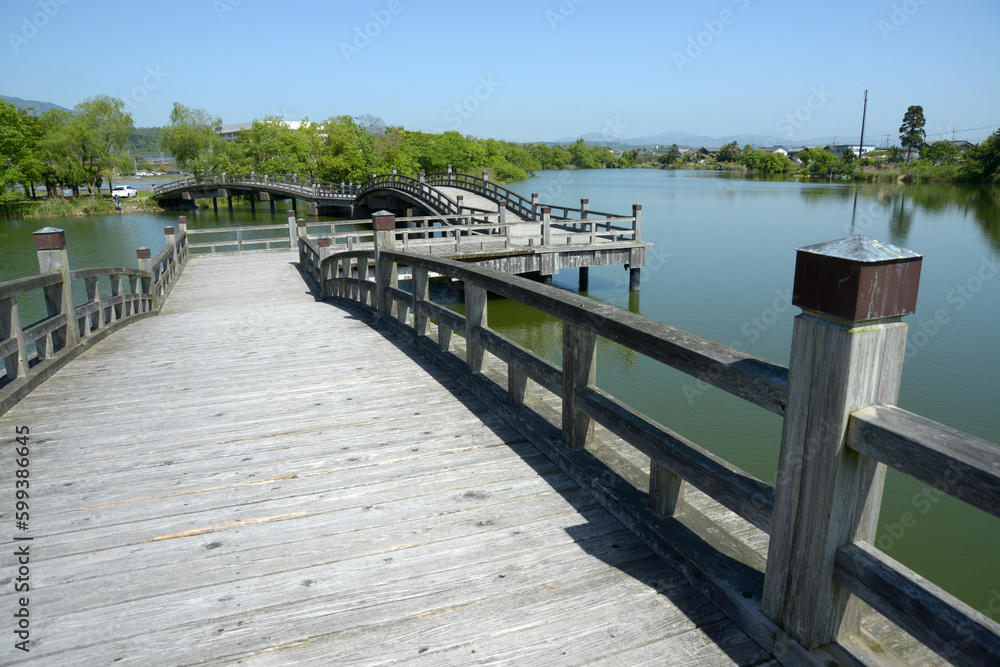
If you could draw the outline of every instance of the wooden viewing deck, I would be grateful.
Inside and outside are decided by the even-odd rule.
[[[768,655],[525,440],[434,366],[342,309],[314,300],[296,269],[292,253],[219,255],[192,261],[159,317],[135,323],[73,362],[0,419],[0,432],[7,438],[19,424],[31,427],[31,652],[11,650],[12,567],[5,558],[1,599],[3,665],[31,661],[43,664],[286,664],[299,659],[325,664],[477,664],[494,660],[514,664],[762,664]],[[0,449],[5,489],[12,487],[13,446]],[[0,520],[6,531],[13,523],[10,501],[0,506]]]
[[[0,569],[0,654],[4,663],[283,664],[437,664],[920,665],[1000,664],[1000,625],[873,547],[884,476],[889,466],[995,516],[1000,516],[1000,447],[895,407],[908,328],[900,317],[914,312],[921,256],[861,236],[798,249],[793,302],[805,311],[796,318],[789,368],[584,297],[407,246],[392,214],[372,219],[373,247],[348,248],[288,221],[294,253],[228,254],[191,260],[186,226],[167,227],[164,251],[138,250],[139,268],[70,270],[61,230],[36,231],[40,275],[0,283],[0,435],[0,485],[18,501],[0,505],[0,525],[13,536]],[[766,484],[606,393],[596,383],[598,336],[679,370],[784,418],[776,487]],[[489,327],[488,294],[518,301],[562,321],[561,365],[543,358]],[[427,286],[432,274],[463,283],[464,315],[435,303]],[[22,326],[18,298],[42,290],[48,316]],[[86,289],[85,303],[74,303],[73,280]],[[397,284],[403,268],[412,276],[411,292]]]

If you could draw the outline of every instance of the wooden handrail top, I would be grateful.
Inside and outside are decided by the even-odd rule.
[[[48,273],[0,282],[0,299],[7,299],[23,293],[61,283],[62,279],[62,275],[58,272],[50,272]]]
[[[187,234],[191,235],[200,234],[236,232],[250,231],[280,230],[287,231],[288,227],[284,225],[269,225],[253,226],[237,227],[221,228],[199,229],[188,229]]]
[[[1000,496],[995,492],[1000,486],[1000,445],[970,435],[894,406],[870,406],[852,413],[848,424],[847,445],[853,449],[990,514],[1000,517]]]
[[[135,268],[117,267],[101,267],[97,268],[84,269],[71,271],[71,279],[75,280],[115,275],[130,276],[145,278],[150,278],[150,273]]]
[[[787,399],[788,368],[628,311],[522,278],[452,260],[396,251],[386,251],[381,254],[387,261],[422,268],[475,284],[491,292],[548,313],[677,369],[777,414],[783,416]]]

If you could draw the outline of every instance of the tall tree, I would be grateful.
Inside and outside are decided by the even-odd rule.
[[[124,151],[125,143],[135,128],[130,114],[126,111],[124,101],[104,95],[99,95],[85,100],[74,107],[75,114],[69,123],[70,127],[69,138],[73,145],[73,150],[87,174],[86,182],[88,186],[93,185],[92,196],[100,188],[105,177],[111,187],[111,176],[123,169],[127,161]]]
[[[213,117],[203,109],[193,109],[175,101],[170,116],[170,124],[162,130],[160,142],[163,149],[173,155],[179,166],[185,169],[192,169],[197,179],[219,167],[226,153],[226,141],[217,133],[222,124],[221,117]]]
[[[908,163],[912,149],[920,147],[924,141],[925,137],[924,124],[925,126],[925,120],[922,107],[918,105],[913,105],[909,107],[904,115],[903,122],[899,129],[901,145],[907,149],[906,160]]]

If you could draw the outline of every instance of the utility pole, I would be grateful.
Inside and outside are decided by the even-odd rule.
[[[863,118],[862,122],[861,135],[859,146],[858,157],[860,158],[862,154],[863,150],[863,144],[865,124],[867,103],[868,93],[868,89],[865,90],[864,99]]]

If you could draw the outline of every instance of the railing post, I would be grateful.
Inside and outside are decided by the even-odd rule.
[[[478,327],[485,327],[487,323],[487,291],[483,288],[466,281],[465,286],[466,358],[469,370],[473,373],[481,373],[484,367],[485,359],[485,348],[473,342],[473,331]]]
[[[538,204],[539,202],[537,193],[531,193],[531,210],[532,220],[537,220],[538,212]]]
[[[503,200],[498,203],[498,223],[501,225],[507,225],[507,202]],[[511,239],[511,227],[507,226],[503,226],[500,231],[504,236],[504,248],[506,249],[510,247]]]
[[[592,386],[596,385],[596,334],[592,331],[564,321],[563,328],[562,367],[563,377],[562,416],[562,435],[564,443],[573,449],[584,449],[591,440],[594,432],[594,422],[590,417],[576,408],[576,391],[577,387]]]
[[[26,377],[28,372],[27,355],[16,295],[5,299],[0,299],[0,339],[14,339],[18,342],[16,354],[3,359],[6,376],[11,379]]]
[[[165,243],[165,247],[169,249],[166,255],[167,269],[167,282],[171,283],[174,281],[176,269],[176,255],[175,228],[171,226],[164,227]]]
[[[414,266],[412,268],[413,300],[412,308],[413,312],[413,326],[416,337],[426,336],[427,330],[427,317],[419,313],[419,303],[426,299],[427,295],[429,281],[428,278],[428,270],[425,268]]]
[[[373,214],[373,227],[375,231],[376,277],[376,300],[378,313],[384,317],[391,317],[395,315],[392,297],[387,288],[397,286],[398,280],[396,264],[382,259],[382,251],[395,250],[395,215],[387,211],[383,210]]]
[[[636,204],[633,207],[633,240],[639,242],[641,239],[642,205]]]
[[[426,180],[425,170],[421,170],[419,173],[419,183],[424,184]]]
[[[142,289],[150,295],[150,304],[151,310],[155,311],[159,309],[160,305],[160,301],[155,284],[155,276],[153,270],[150,247],[141,247],[136,250],[138,268],[142,271],[149,273],[148,283],[144,278],[142,284]],[[102,310],[102,320],[103,318],[103,308]]]
[[[542,221],[541,228],[542,238],[541,242],[543,246],[549,245],[550,241],[551,207],[542,207]]]
[[[321,298],[325,299],[331,296],[331,291],[327,289],[327,272],[323,267],[323,262],[332,252],[331,239],[327,236],[321,236],[317,238],[317,245],[319,249],[317,263],[312,272],[316,278],[320,286]],[[330,270],[330,278],[333,278],[332,263],[327,265]]]
[[[178,216],[177,223],[177,234],[178,238],[183,236],[185,238],[185,242],[179,254],[178,260],[182,265],[186,263],[189,255],[189,250],[186,237],[187,233],[187,221],[186,216]]]
[[[77,319],[64,231],[56,228],[46,227],[33,233],[41,274],[57,271],[63,275],[61,285],[55,285],[44,289],[47,312],[50,317],[64,312],[66,319],[66,325],[64,333],[60,335],[55,332],[52,335],[56,347],[73,347],[80,341],[79,326]]]
[[[484,170],[482,172],[482,177],[484,188],[488,190],[489,188],[489,176],[488,171]]]
[[[870,405],[896,404],[906,344],[907,325],[899,319],[915,310],[921,260],[915,253],[859,236],[798,249],[792,303],[804,310],[795,319],[789,368],[788,397],[779,462],[774,510],[762,604],[762,611],[797,642],[809,650],[858,632],[864,605],[832,580],[836,549],[859,540],[874,541],[886,470],[885,465],[848,449],[844,443],[849,414]]]
[[[307,228],[306,230],[307,222],[305,219],[296,219],[296,246],[298,242],[297,239],[307,236]]]
[[[286,210],[289,239],[291,246],[295,247],[297,237],[296,210]]]
[[[452,181],[452,176],[453,172],[452,165],[448,163],[447,168],[447,183],[450,185]]]

